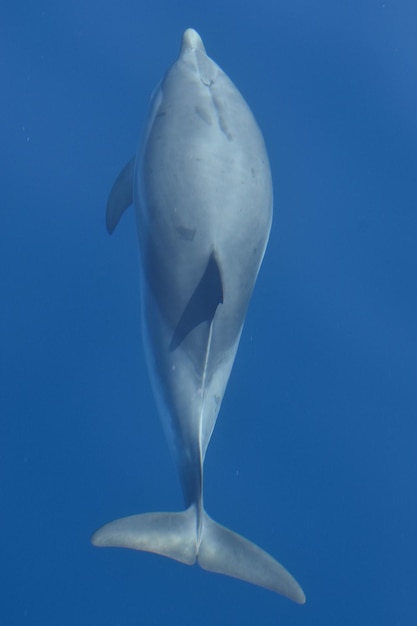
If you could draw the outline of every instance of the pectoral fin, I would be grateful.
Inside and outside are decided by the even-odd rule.
[[[133,181],[135,157],[133,157],[125,166],[118,176],[112,188],[108,199],[106,213],[106,223],[107,229],[110,234],[114,231],[123,213],[133,202]]]

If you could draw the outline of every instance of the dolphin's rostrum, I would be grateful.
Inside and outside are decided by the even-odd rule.
[[[135,205],[141,258],[142,324],[148,365],[158,406],[180,476],[186,507],[184,512],[133,515],[107,524],[96,531],[92,538],[93,545],[131,548],[157,553],[187,564],[199,563],[202,568],[241,579],[284,595],[298,603],[305,603],[304,593],[293,577],[273,558],[250,541],[213,521],[203,508],[203,462],[235,357],[248,305],[268,240],[272,216],[272,185],[268,159],[261,133],[245,100],[224,72],[207,56],[201,38],[192,28],[183,33],[180,55],[154,93],[141,150],[125,167],[112,187],[107,208],[107,228],[112,232],[124,210],[131,204]]]

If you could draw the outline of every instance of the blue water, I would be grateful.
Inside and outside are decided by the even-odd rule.
[[[6,626],[272,625],[299,626],[412,626],[417,623],[417,315],[417,70],[416,5],[415,1],[328,0],[188,1],[3,1],[0,10],[2,191],[0,249],[0,624]],[[178,53],[182,30],[191,25],[200,32],[209,54],[221,65],[245,96],[262,128],[270,156],[275,188],[275,211],[270,243],[254,294],[236,362],[206,461],[206,504],[211,516],[263,546],[288,567],[304,587],[308,603],[301,607],[267,591],[148,554],[93,548],[88,541],[92,530],[115,517],[153,510],[175,510],[183,506],[178,482],[157,417],[145,367],[139,325],[138,252],[132,211],[126,215],[111,239],[104,227],[104,206],[115,175],[136,149],[151,90]]]

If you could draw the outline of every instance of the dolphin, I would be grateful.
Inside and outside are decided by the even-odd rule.
[[[237,578],[279,593],[300,604],[306,601],[300,586],[284,567],[258,546],[214,521],[205,511],[203,504],[203,463],[235,358],[247,309],[268,240],[271,225],[273,196],[270,168],[263,138],[251,111],[239,91],[218,65],[207,56],[202,40],[195,30],[187,29],[183,35],[179,57],[154,91],[141,148],[120,173],[109,195],[106,217],[108,231],[112,233],[125,209],[134,203],[141,260],[142,326],[147,363],[164,430],[178,469],[185,502],[185,511],[148,513],[118,519],[99,528],[91,538],[95,546],[123,547],[156,553],[190,565],[197,561],[203,569]]]

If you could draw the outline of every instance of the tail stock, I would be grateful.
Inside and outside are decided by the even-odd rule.
[[[202,568],[208,571],[227,575],[260,586],[285,596],[299,604],[305,604],[305,595],[299,584],[285,568],[266,552],[245,538],[217,523],[203,512],[200,540],[198,545],[196,506],[191,506],[185,512],[167,513],[147,513],[118,519],[103,526],[94,533],[91,540],[93,545],[101,547],[121,547],[150,552],[168,557],[191,566],[197,561]]]

